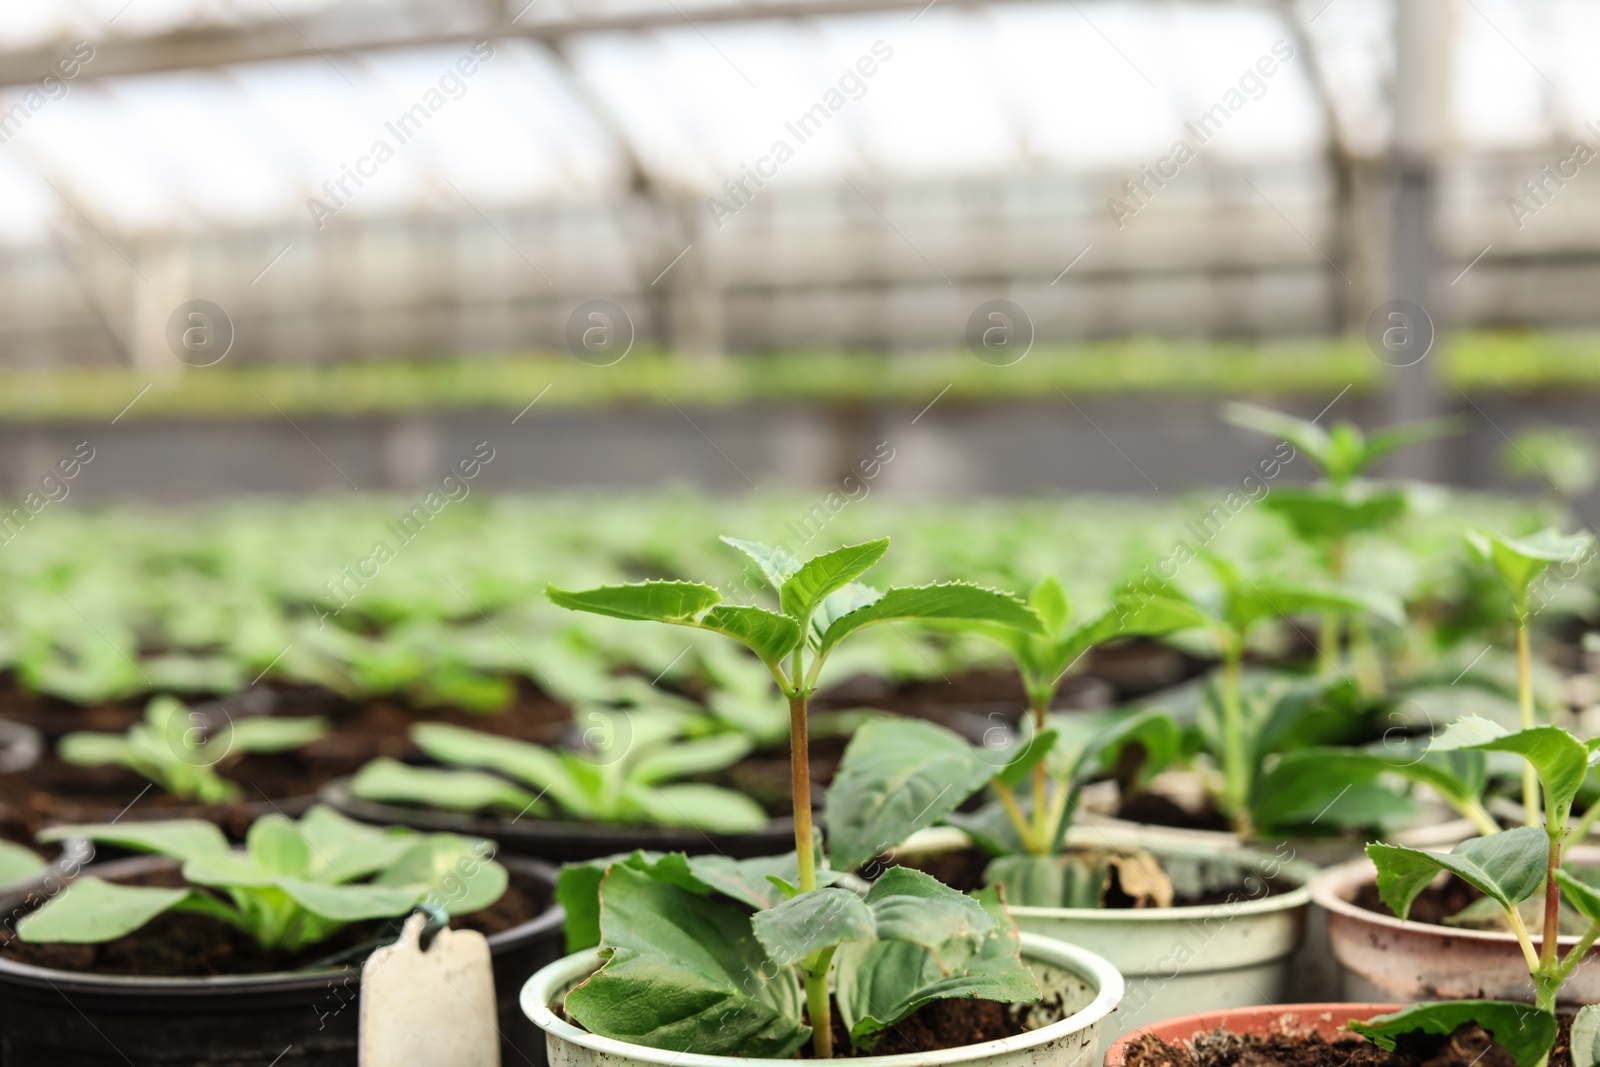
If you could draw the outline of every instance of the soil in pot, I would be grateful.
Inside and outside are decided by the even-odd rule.
[[[249,936],[220,921],[205,916],[171,913],[160,916],[131,935],[101,944],[31,943],[21,941],[8,928],[0,929],[0,956],[19,963],[66,971],[151,977],[191,977],[257,974],[294,971],[377,938],[398,935],[399,920],[384,920],[351,924],[333,938],[296,953],[261,950]],[[451,927],[476,930],[488,936],[531,921],[545,911],[551,903],[548,888],[519,870],[511,869],[508,889],[494,905],[469,915],[452,918]],[[118,880],[137,885],[176,887],[184,884],[176,868]]]
[[[990,855],[975,847],[957,849],[908,857],[908,861],[895,861],[927,873],[950,887],[966,892],[983,888],[983,873],[991,860]],[[1297,887],[1285,881],[1265,879],[1253,871],[1248,871],[1249,885],[1244,882],[1247,873],[1241,873],[1239,884],[1210,889],[1202,894],[1177,896],[1173,902],[1173,907],[1184,907],[1227,904],[1243,899],[1257,900],[1293,891]],[[1114,884],[1107,894],[1104,906],[1109,909],[1130,908],[1136,904],[1133,897],[1120,893]],[[1264,882],[1267,891],[1261,891]]]
[[[1355,1036],[1330,1042],[1319,1036],[1287,1033],[1241,1035],[1220,1030],[1196,1038],[1192,1043],[1173,1044],[1149,1034],[1134,1039],[1127,1048],[1126,1067],[1515,1067],[1512,1057],[1475,1024],[1468,1023],[1449,1036],[1415,1033],[1399,1040],[1395,1052],[1388,1052]],[[1562,1019],[1559,1036],[1549,1058],[1549,1067],[1572,1067],[1569,1040],[1569,1020]]]
[[[1229,832],[1233,829],[1231,823],[1208,798],[1204,807],[1196,812],[1155,791],[1144,791],[1121,799],[1115,813],[1116,817],[1126,821],[1150,825],[1194,830]]]
[[[1443,884],[1427,886],[1413,902],[1407,917],[1411,921],[1435,925],[1446,925],[1443,920],[1457,914],[1485,894],[1453,875],[1449,875]],[[1375,882],[1361,885],[1352,903],[1364,909],[1384,916],[1395,917],[1393,911],[1382,901]]]
[[[897,1024],[885,1030],[871,1048],[858,1051],[851,1046],[847,1030],[835,1005],[831,1018],[835,1058],[911,1054],[966,1046],[1018,1035],[1027,1032],[1022,1016],[1033,1005],[1012,1005],[973,997],[931,1001]],[[812,1048],[808,1043],[802,1051],[801,1058],[813,1058]]]

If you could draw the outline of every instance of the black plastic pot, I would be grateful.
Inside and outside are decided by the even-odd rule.
[[[457,814],[356,799],[349,793],[349,779],[336,779],[326,784],[319,795],[320,801],[349,817],[369,823],[406,826],[432,832],[447,832],[492,838],[507,853],[563,863],[600,858],[639,849],[694,854],[720,853],[731,858],[755,858],[794,851],[794,826],[792,818],[773,819],[760,831],[730,834],[703,832],[695,829],[616,825],[523,818],[517,819]]]
[[[310,972],[195,978],[150,978],[79,973],[20,964],[0,956],[0,1067],[125,1067],[129,1064],[178,1067],[355,1067],[358,1053],[359,966]],[[564,954],[563,911],[554,905],[534,920],[490,936],[504,1065],[546,1067],[545,1038],[520,1010],[517,996],[528,975]],[[41,881],[30,890],[0,896],[7,926],[44,900],[53,887]],[[173,863],[168,859],[146,856],[84,869],[107,879],[128,877]],[[555,870],[526,857],[502,856],[499,862],[553,891]]]

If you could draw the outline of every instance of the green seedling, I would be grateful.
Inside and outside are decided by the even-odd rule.
[[[746,1055],[791,1054],[805,1038],[797,995],[802,986],[815,1056],[832,1057],[830,976],[840,944],[852,946],[840,962],[839,1002],[854,1040],[875,1034],[877,1013],[856,1017],[853,993],[880,981],[911,989],[927,976],[982,962],[982,973],[996,978],[990,994],[956,982],[951,995],[990,995],[1001,1000],[1038,994],[1008,941],[1003,946],[997,921],[981,927],[975,914],[957,925],[942,924],[900,939],[892,922],[881,921],[866,902],[851,904],[821,882],[813,828],[808,751],[808,705],[826,660],[846,639],[871,627],[901,620],[996,624],[1039,633],[1041,622],[1028,606],[1008,595],[960,582],[880,591],[858,580],[885,555],[888,539],[839,548],[803,562],[776,548],[724,538],[755,562],[777,599],[778,610],[724,604],[715,588],[694,582],[653,582],[572,592],[550,587],[546,594],[557,606],[619,618],[686,626],[723,634],[747,646],[765,667],[788,702],[796,851],[793,897],[782,905],[783,914],[809,934],[797,941],[722,906],[696,921],[706,938],[748,949],[759,941],[783,979],[765,984],[736,1030],[751,1042],[771,1024],[782,1031],[771,1043],[746,1043]],[[764,973],[747,959],[724,959],[715,978],[679,970],[683,959],[705,960],[705,950],[674,944],[672,923],[650,921],[648,942],[612,934],[602,911],[604,967],[567,998],[568,1009],[595,1032],[707,1053],[726,1046],[698,1021],[687,1027],[694,1041],[680,1045],[669,1027],[638,1035],[637,1011],[623,1008],[626,994],[639,988],[629,972],[668,970],[683,989],[738,973]],[[655,882],[615,864],[606,876],[608,906],[613,903],[610,884],[655,895]],[[927,922],[952,918],[956,904],[927,905]],[[926,886],[891,895],[950,899]],[[752,940],[744,935],[751,928],[768,932]],[[857,951],[871,927],[876,939]]]
[[[166,912],[207,916],[247,933],[263,949],[294,952],[323,942],[354,921],[399,918],[424,901],[461,916],[496,902],[509,884],[507,871],[492,859],[492,843],[450,834],[419,834],[403,828],[370,828],[318,805],[296,822],[274,813],[251,824],[244,849],[232,848],[214,823],[197,820],[61,826],[40,834],[45,842],[81,839],[169,857],[180,862],[184,885],[172,888],[122,884],[84,875],[18,923],[18,937],[29,942],[103,943],[130,934]]]
[[[736,833],[759,829],[768,822],[764,810],[745,795],[709,784],[673,781],[730,767],[753,749],[752,739],[729,731],[698,738],[685,737],[692,717],[670,709],[609,710],[603,713],[590,709],[589,749],[581,752],[562,750],[440,723],[421,723],[411,727],[411,739],[426,755],[452,769],[415,767],[384,757],[365,765],[352,780],[352,794],[366,800],[421,805],[466,812],[490,810],[596,822],[690,827],[712,832]]]
[[[67,734],[58,741],[57,755],[65,762],[81,766],[121,765],[133,770],[176,797],[206,803],[221,803],[239,798],[242,788],[218,774],[216,767],[248,754],[290,751],[325,736],[329,727],[324,719],[259,716],[230,720],[214,730],[208,720],[173,697],[155,697],[147,706],[143,722],[133,724],[124,734],[81,732]]]

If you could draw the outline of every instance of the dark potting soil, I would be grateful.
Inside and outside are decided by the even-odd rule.
[[[1427,886],[1413,903],[1408,914],[1408,920],[1436,925],[1444,925],[1443,920],[1454,915],[1485,894],[1451,874],[1443,884]],[[1353,902],[1363,909],[1387,916],[1394,916],[1393,912],[1382,900],[1375,884],[1367,884],[1360,887]]]
[[[832,1014],[834,1058],[918,1053],[961,1047],[1025,1033],[1028,1029],[1020,1023],[1020,1007],[989,1000],[969,998],[953,998],[932,1001],[897,1024],[885,1030],[870,1048],[856,1050],[851,1046],[847,1032],[836,1006]],[[802,1058],[812,1058],[811,1046],[807,1044],[801,1054]]]
[[[1127,1067],[1476,1067],[1515,1067],[1512,1057],[1475,1024],[1468,1023],[1448,1036],[1416,1033],[1398,1040],[1395,1052],[1388,1052],[1354,1036],[1329,1042],[1316,1035],[1239,1035],[1218,1030],[1185,1044],[1171,1044],[1151,1035],[1141,1036],[1129,1045]],[[1568,1021],[1563,1018],[1558,1038],[1549,1060],[1549,1067],[1571,1067]]]
[[[1116,817],[1132,822],[1175,828],[1226,832],[1232,829],[1230,822],[1219,810],[1209,804],[1199,812],[1195,812],[1156,792],[1144,791],[1123,799],[1117,808]]]
[[[329,940],[295,953],[261,950],[249,936],[216,919],[197,915],[168,913],[129,935],[103,944],[31,943],[18,940],[7,925],[0,929],[0,957],[26,964],[69,971],[154,977],[191,977],[271,973],[296,970],[381,936],[392,937],[399,930],[399,919],[351,924]],[[513,869],[507,890],[495,904],[467,916],[452,917],[451,926],[492,935],[532,920],[550,907],[549,893],[541,884]],[[176,869],[127,880],[129,884],[174,887],[184,884]]]
[[[983,873],[991,858],[976,846],[916,857],[904,864],[932,876],[946,885],[964,892],[983,888]],[[1179,907],[1229,904],[1239,901],[1262,899],[1292,891],[1294,887],[1289,883],[1266,880],[1252,873],[1250,886],[1239,884],[1195,896],[1174,898],[1174,906]],[[1132,908],[1134,900],[1119,893],[1114,884],[1105,905],[1109,909]],[[863,870],[863,874],[874,876],[883,868],[875,858]],[[1265,883],[1266,893],[1260,890]]]

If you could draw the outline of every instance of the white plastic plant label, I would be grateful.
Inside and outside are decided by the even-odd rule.
[[[372,953],[363,965],[360,992],[360,1067],[500,1067],[496,1006],[490,952],[485,936],[475,931],[439,930],[425,952],[419,942],[429,918],[417,912],[406,920],[399,940]]]

